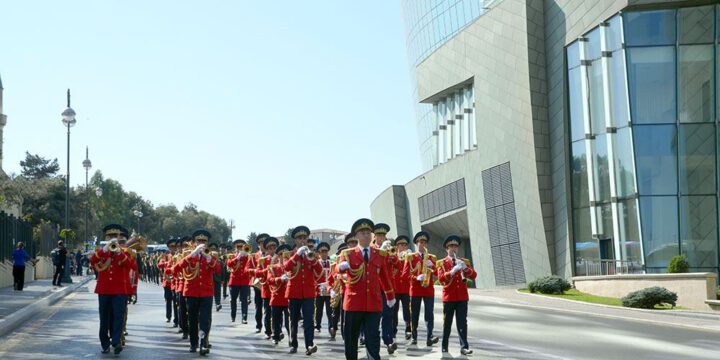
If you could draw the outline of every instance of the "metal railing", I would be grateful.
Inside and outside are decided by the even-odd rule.
[[[596,276],[607,275],[630,274],[640,274],[645,273],[645,269],[644,265],[636,261],[619,260],[609,259],[578,259],[576,262],[576,269],[575,276]]]
[[[16,244],[21,241],[25,244],[25,250],[31,257],[35,253],[35,247],[32,238],[32,227],[29,222],[24,221],[2,211],[0,211],[0,261],[11,260],[11,256]]]

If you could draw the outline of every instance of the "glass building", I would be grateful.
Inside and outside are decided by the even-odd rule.
[[[674,255],[686,254],[692,271],[718,271],[718,104],[718,52],[720,41],[718,27],[719,7],[714,5],[692,7],[620,12],[565,47],[567,79],[566,101],[570,155],[572,230],[576,261],[605,259],[622,260],[644,265],[648,272],[663,272]]]
[[[472,108],[473,99],[472,86],[460,91],[433,104],[421,103],[418,98],[417,87],[414,68],[465,27],[483,14],[486,8],[498,1],[470,0],[401,0],[407,40],[407,52],[410,65],[417,120],[418,138],[423,169],[427,170],[467,150],[472,149],[474,129],[473,121],[458,122],[463,125],[453,127],[456,120],[455,116],[464,114],[465,109]],[[453,113],[453,109],[459,110],[457,114]],[[468,116],[473,116],[471,111]]]

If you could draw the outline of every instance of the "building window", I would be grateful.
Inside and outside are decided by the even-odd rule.
[[[451,93],[435,102],[432,107],[432,116],[435,120],[436,127],[433,133],[435,137],[437,163],[433,164],[436,166],[477,147],[476,122],[474,105],[473,88],[472,83]]]

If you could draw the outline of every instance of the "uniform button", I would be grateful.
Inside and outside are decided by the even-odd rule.
[[[112,280],[111,276],[109,279],[110,280]]]

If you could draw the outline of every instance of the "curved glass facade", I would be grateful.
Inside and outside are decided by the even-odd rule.
[[[427,170],[443,161],[438,156],[438,140],[434,136],[440,128],[437,118],[433,112],[433,105],[419,103],[415,75],[415,68],[435,50],[441,46],[461,30],[480,16],[486,7],[499,1],[471,0],[402,0],[402,8],[406,33],[406,40],[407,52],[410,65],[417,119],[418,136],[423,169]]]
[[[720,40],[717,29],[720,10],[714,5],[686,8],[624,12],[613,17],[566,47],[569,127],[572,219],[576,261],[610,259],[644,264],[648,272],[663,272],[674,255],[686,254],[693,271],[718,271],[718,145],[718,80]]]

